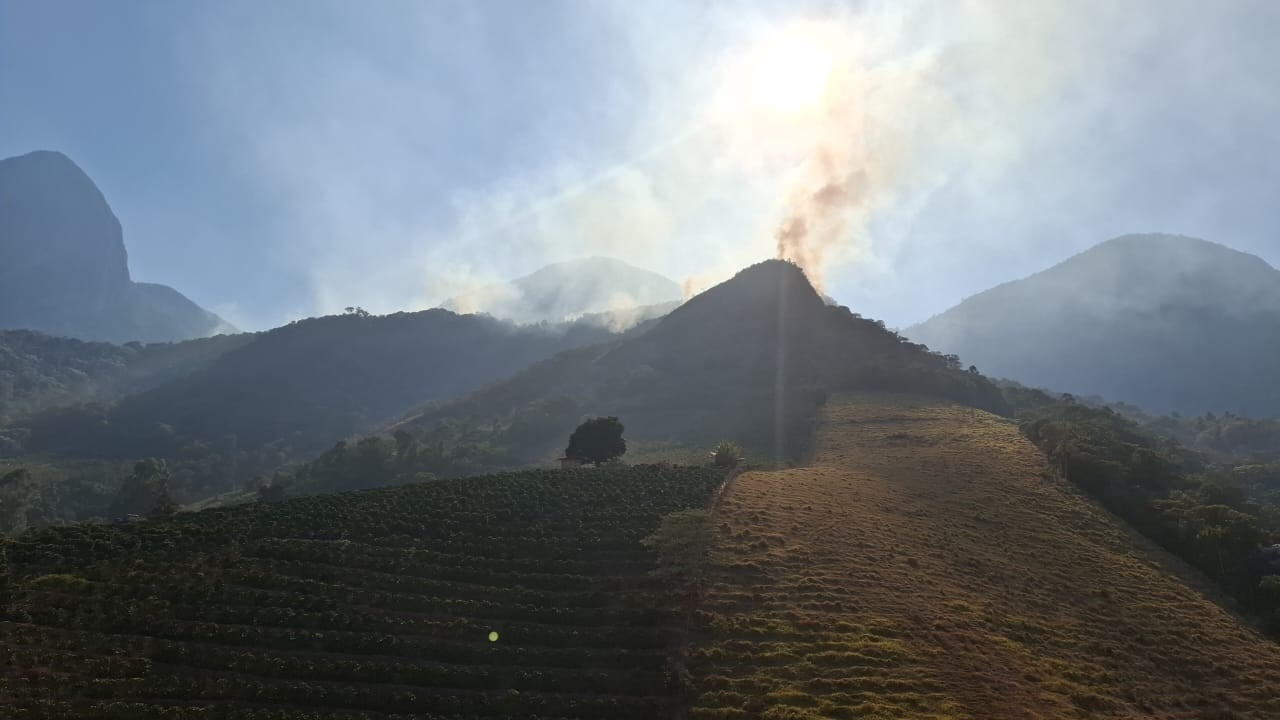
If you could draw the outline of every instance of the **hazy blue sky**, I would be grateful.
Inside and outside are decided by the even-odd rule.
[[[842,3],[546,2],[98,1],[0,0],[0,157],[45,148],[65,151],[95,179],[122,221],[135,279],[168,283],[246,328],[260,328],[354,304],[376,311],[427,307],[473,284],[522,274],[552,261],[593,254],[613,255],[679,279],[697,275],[706,283],[774,252],[774,236],[817,154],[836,148],[842,168],[867,184],[838,224],[840,242],[826,252],[826,290],[856,310],[900,326],[918,321],[990,285],[1034,272],[1106,238],[1130,232],[1161,231],[1203,236],[1280,263],[1280,90],[1280,2],[864,2]],[[815,124],[741,95],[780,36],[834,43],[848,108]]]

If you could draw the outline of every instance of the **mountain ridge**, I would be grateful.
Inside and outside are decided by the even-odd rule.
[[[255,335],[188,372],[106,404],[84,404],[52,409],[15,420],[22,444],[17,453],[103,459],[164,458],[175,464],[174,492],[187,501],[204,499],[213,487],[223,493],[257,473],[269,472],[288,462],[305,459],[350,436],[367,431],[422,403],[451,398],[505,377],[561,350],[595,343],[616,336],[606,328],[590,324],[543,327],[519,326],[487,316],[466,316],[439,309],[379,316],[357,313],[306,319]]]
[[[130,274],[122,226],[100,189],[74,161],[58,151],[41,150],[0,160],[0,328],[34,330],[86,340],[121,342],[168,342],[236,332],[234,327],[167,285],[135,282]]]
[[[743,269],[729,280],[696,295],[643,332],[607,343],[566,351],[461,398],[417,410],[384,430],[428,431],[437,424],[467,420],[499,429],[491,441],[495,446],[520,448],[515,456],[524,462],[542,462],[585,415],[617,415],[626,423],[628,436],[648,442],[712,443],[730,438],[780,460],[801,455],[809,432],[808,422],[828,391],[879,384],[887,389],[936,394],[1001,412],[1008,411],[998,389],[981,376],[961,370],[954,361],[909,342],[877,323],[853,314],[846,308],[828,306],[796,264],[772,259]]]
[[[1253,415],[1280,415],[1280,373],[1271,359],[1280,349],[1280,272],[1260,258],[1219,244],[1184,236],[1154,234],[1120,236],[1032,275],[995,286],[903,332],[908,336],[974,363],[987,374],[1059,391],[1132,403],[1156,412],[1196,413],[1230,411]]]

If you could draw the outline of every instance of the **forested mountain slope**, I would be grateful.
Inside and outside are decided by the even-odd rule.
[[[988,376],[1009,378],[1033,386],[1132,403],[1152,412],[1197,414],[1226,411],[1264,417],[1280,415],[1280,307],[1280,272],[1259,258],[1199,239],[1168,235],[1131,235],[1113,239],[1036,275],[988,290],[905,332],[907,336],[977,365]]]
[[[366,430],[422,402],[459,395],[500,378],[563,349],[614,337],[607,329],[594,326],[517,327],[485,316],[460,316],[442,309],[372,317],[362,312],[304,320],[255,336],[252,341],[190,374],[107,406],[83,406],[45,413],[23,421],[30,431],[26,451],[86,457],[184,457],[202,448],[241,453],[272,444],[285,457],[317,452],[346,436]]]
[[[998,389],[978,374],[962,370],[953,358],[946,358],[904,340],[877,323],[824,303],[797,266],[781,261],[768,261],[745,269],[729,280],[698,295],[653,324],[646,332],[611,343],[569,351],[455,402],[427,408],[396,428],[413,432],[425,431],[443,422],[477,422],[498,430],[488,440],[525,461],[546,459],[585,415],[614,415],[623,419],[630,438],[702,443],[732,438],[781,457],[801,452],[809,433],[808,420],[829,390],[867,387],[933,394],[1001,411],[1004,403]]]
[[[209,364],[220,355],[250,342],[253,336],[249,334],[225,335],[173,343],[119,345],[57,337],[30,330],[0,331],[0,423],[51,408],[87,402],[108,402],[125,395],[143,391],[183,376]]]

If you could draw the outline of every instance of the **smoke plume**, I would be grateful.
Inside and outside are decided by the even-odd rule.
[[[846,241],[852,226],[857,220],[866,199],[866,174],[861,170],[845,168],[834,162],[829,154],[821,153],[818,161],[827,179],[813,191],[803,188],[797,193],[798,197],[789,204],[788,213],[776,231],[777,258],[794,262],[801,267],[818,290],[822,291],[824,258],[828,251]]]

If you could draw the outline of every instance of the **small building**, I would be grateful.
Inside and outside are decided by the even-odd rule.
[[[577,458],[563,457],[559,459],[561,469],[564,470],[579,468],[587,464],[586,461]]]

